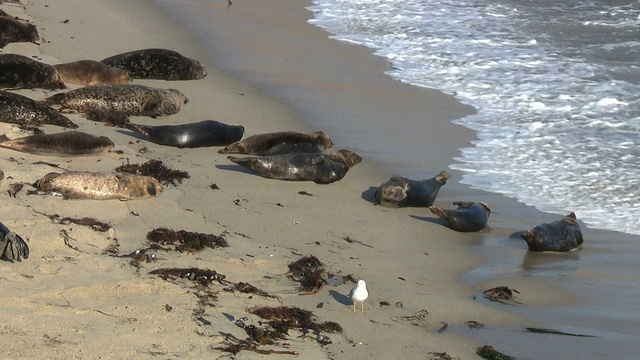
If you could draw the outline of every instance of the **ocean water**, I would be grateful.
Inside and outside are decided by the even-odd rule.
[[[465,172],[461,182],[477,188],[509,196],[546,212],[561,213],[573,211],[591,227],[640,234],[640,149],[640,0],[585,0],[495,0],[491,1],[421,0],[314,0],[310,9],[315,16],[310,22],[329,31],[335,39],[364,45],[375,49],[376,54],[388,58],[393,67],[387,74],[407,83],[441,90],[478,109],[476,114],[455,121],[478,132],[478,140],[462,151],[450,167]]]

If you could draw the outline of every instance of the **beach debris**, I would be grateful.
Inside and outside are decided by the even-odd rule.
[[[127,164],[116,168],[116,171],[148,176],[155,178],[164,185],[172,185],[177,186],[177,182],[181,184],[183,179],[191,177],[186,171],[173,170],[165,166],[162,161],[152,159],[143,164],[129,164],[128,159],[127,160]]]
[[[569,333],[557,330],[552,329],[538,328],[530,327],[526,327],[525,330],[532,333],[543,334],[563,335],[567,336],[580,337],[597,337],[593,335],[592,335],[573,333]]]
[[[485,359],[490,360],[516,360],[516,358],[505,354],[495,350],[491,345],[485,345],[477,348],[476,354]]]
[[[7,192],[8,193],[10,197],[16,198],[16,196],[22,189],[24,185],[23,183],[13,183],[9,185]]]
[[[293,280],[300,282],[300,291],[304,291],[308,294],[317,294],[327,283],[324,277],[325,272],[324,265],[318,258],[312,255],[311,255],[300,258],[299,260],[293,262],[288,265],[289,270],[288,277]]]
[[[448,323],[445,322],[441,322],[442,325],[441,326],[438,330],[437,332],[440,333],[444,332],[448,327]]]
[[[347,235],[342,234],[344,235],[340,236],[333,235],[340,238],[341,238],[349,243],[356,243],[370,248],[374,248],[374,247],[370,245],[365,243],[358,240],[356,240]]]
[[[206,286],[215,281],[223,285],[229,285],[229,282],[225,280],[226,276],[215,271],[215,270],[195,268],[160,268],[149,272],[148,274],[157,275],[163,279],[168,281],[169,279],[174,280],[178,278],[185,279]]]
[[[218,190],[220,189],[218,185],[214,183],[212,183],[209,187],[213,190]]]
[[[299,355],[298,351],[278,350],[274,350],[258,349],[259,344],[252,340],[244,340],[240,339],[229,333],[218,332],[223,336],[226,341],[222,342],[223,347],[216,347],[213,349],[228,352],[236,356],[239,352],[244,350],[254,352],[263,355],[279,354],[286,355]]]
[[[18,261],[19,263],[23,259],[28,259],[29,255],[29,248],[26,242],[17,234],[9,230],[5,225],[0,222],[0,259],[11,262]]]
[[[390,303],[387,301],[380,301],[379,304],[380,307],[390,307]]]
[[[0,172],[0,181],[4,179],[4,173],[1,169]]]
[[[61,218],[61,216],[57,214],[50,215],[44,214],[44,215],[54,222],[58,224],[67,225],[72,223],[78,225],[86,226],[90,228],[95,231],[102,232],[108,232],[112,227],[108,224],[100,221],[93,218],[88,217],[80,218],[73,218],[67,217]]]
[[[205,234],[183,230],[175,231],[171,229],[163,228],[157,228],[147,233],[147,239],[151,244],[151,248],[155,250],[162,250],[167,251],[171,250],[182,252],[197,253],[205,248],[228,247],[228,243],[223,237],[210,234]],[[173,249],[171,249],[166,245],[173,246]]]
[[[429,355],[429,360],[452,360],[457,359],[452,357],[445,352],[440,353],[434,352],[430,352]]]
[[[509,305],[522,304],[515,300],[515,294],[520,294],[520,292],[507,286],[498,286],[493,288],[485,290],[482,292],[485,298],[489,299],[490,301],[497,302]]]
[[[465,324],[466,325],[471,329],[477,329],[484,328],[485,326],[485,324],[481,323],[480,322],[471,320],[472,321],[466,321]]]
[[[316,196],[306,191],[299,191],[298,194],[303,195],[309,196],[311,197]]]
[[[250,313],[258,316],[263,319],[267,320],[267,324],[273,329],[286,335],[290,329],[300,329],[305,335],[308,330],[313,330],[316,334],[321,332],[338,333],[342,333],[343,329],[337,322],[327,321],[320,323],[316,322],[315,316],[311,311],[295,307],[280,306],[280,307],[265,307],[254,308],[249,310]]]
[[[400,321],[406,321],[411,323],[412,325],[420,327],[426,327],[427,323],[427,321],[428,311],[423,309],[417,312],[412,315],[402,316],[392,318],[392,320],[397,322]]]
[[[242,282],[237,283],[229,287],[223,289],[224,291],[231,292],[238,292],[246,294],[254,294],[265,297],[280,300],[280,297],[270,294],[248,283]]]

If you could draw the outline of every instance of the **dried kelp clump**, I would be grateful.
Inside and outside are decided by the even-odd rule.
[[[259,343],[254,340],[250,339],[244,340],[245,339],[240,339],[228,333],[220,332],[221,335],[224,336],[225,340],[222,344],[225,347],[215,347],[214,349],[231,353],[236,356],[239,352],[244,350],[254,352],[263,355],[279,354],[288,355],[299,355],[298,351],[280,350],[274,350],[258,349]]]
[[[71,223],[75,224],[89,227],[95,231],[101,232],[105,232],[109,231],[112,227],[108,224],[100,221],[93,218],[86,217],[82,218],[74,218],[66,217],[62,218],[57,213],[53,215],[47,215],[51,220],[57,223],[66,225]]]
[[[521,303],[515,300],[515,293],[520,294],[516,289],[512,289],[507,286],[499,286],[490,289],[484,290],[483,293],[484,297],[492,301],[510,305],[517,304]]]
[[[343,331],[342,327],[337,323],[329,321],[319,323],[315,321],[315,316],[311,311],[302,309],[297,307],[290,307],[283,306],[279,307],[261,307],[250,309],[249,312],[266,320],[271,328],[285,334],[288,334],[289,329],[293,328],[305,331],[311,330],[317,332],[327,332],[334,333]]]
[[[296,281],[300,281],[300,290],[305,291],[311,294],[314,294],[320,291],[327,283],[324,277],[325,272],[324,265],[318,258],[312,255],[309,255],[289,264],[289,273],[288,277]]]
[[[481,357],[488,360],[515,360],[516,358],[497,351],[493,347],[489,345],[485,345],[485,346],[477,348],[477,349],[476,353]]]
[[[147,239],[150,242],[153,249],[158,249],[167,251],[170,250],[193,253],[198,252],[206,248],[227,247],[228,243],[223,237],[210,234],[199,233],[182,230],[176,231],[165,228],[158,228],[151,231],[147,234]],[[173,246],[173,249],[166,246]]]
[[[246,294],[253,294],[265,297],[276,299],[280,299],[278,296],[272,295],[248,283],[242,282],[237,283],[229,287],[223,289],[224,291],[233,292],[238,292]]]
[[[153,177],[164,185],[172,185],[177,186],[177,183],[182,183],[182,180],[186,178],[190,178],[190,176],[187,172],[170,169],[163,165],[163,162],[159,160],[150,160],[143,164],[127,164],[116,168],[116,171],[125,172]]]
[[[211,282],[215,281],[223,285],[228,285],[229,283],[225,280],[226,276],[222,274],[218,273],[214,270],[194,268],[162,268],[149,272],[149,274],[158,275],[165,280],[174,280],[180,278],[196,282],[203,285],[208,286]]]

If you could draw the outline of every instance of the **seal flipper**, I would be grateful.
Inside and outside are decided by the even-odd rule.
[[[0,242],[0,248],[2,248],[2,251],[0,255],[0,259],[12,262],[16,261],[20,262],[23,258],[26,259],[29,257],[29,249],[27,244],[20,236],[13,232],[9,232]]]

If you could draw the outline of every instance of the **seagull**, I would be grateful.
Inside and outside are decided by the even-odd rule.
[[[352,288],[350,292],[350,298],[353,302],[353,312],[356,313],[356,302],[361,302],[361,308],[363,313],[365,312],[364,307],[364,302],[368,297],[368,292],[366,286],[365,280],[359,280],[356,287]]]

